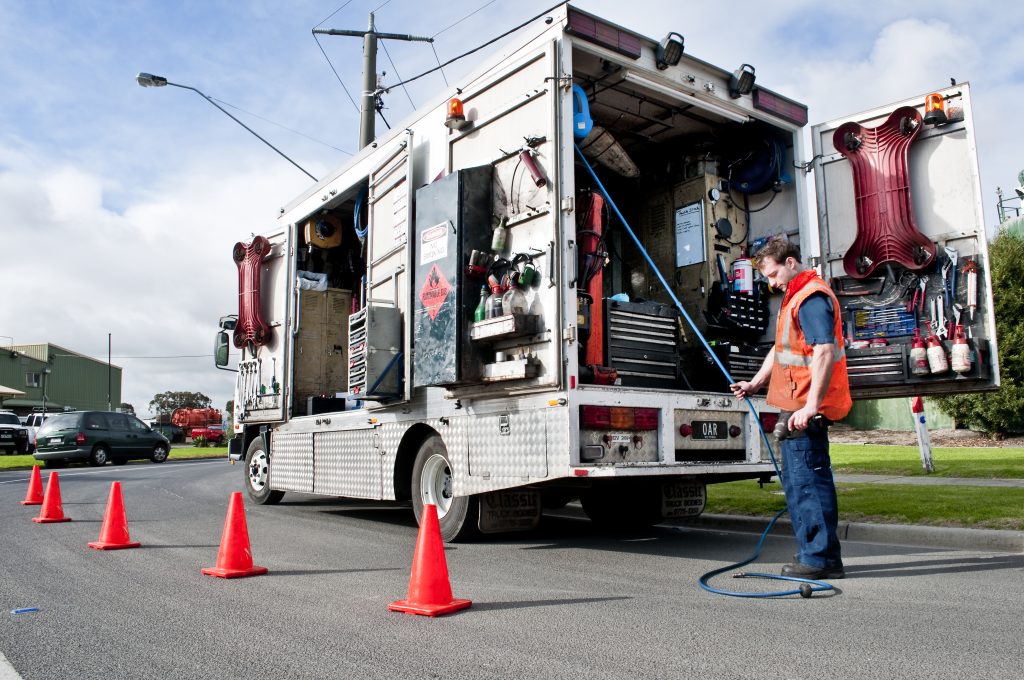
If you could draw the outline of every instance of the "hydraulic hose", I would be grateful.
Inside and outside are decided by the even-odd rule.
[[[715,576],[738,569],[754,561],[759,557],[768,534],[785,510],[783,508],[769,523],[763,532],[753,554],[745,560],[705,573],[699,580],[700,587],[715,594],[752,598],[779,597],[798,594],[805,598],[811,597],[813,593],[834,590],[834,586],[817,580],[757,572],[736,574],[736,578],[754,577],[801,583],[799,588],[781,591],[758,592],[731,591],[713,587],[708,582]],[[588,161],[579,146],[574,144],[577,156],[596,184],[599,190],[654,273],[677,309],[693,331],[715,364],[731,385],[735,382],[728,370],[715,353],[706,339],[685,309],[662,274]],[[782,474],[768,436],[762,425],[752,401],[748,395],[743,398],[760,431],[777,476],[781,482]]]

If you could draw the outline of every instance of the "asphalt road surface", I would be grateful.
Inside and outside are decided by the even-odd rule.
[[[201,575],[200,568],[214,565],[230,492],[241,489],[241,468],[219,460],[62,469],[60,482],[68,523],[43,525],[31,521],[40,508],[20,505],[28,483],[26,472],[0,472],[0,601],[6,610],[37,606],[38,613],[4,615],[0,622],[0,679],[13,670],[23,678],[573,678],[1020,678],[1024,662],[1019,623],[1024,599],[1024,555],[947,551],[849,542],[843,546],[848,575],[835,595],[780,599],[740,599],[709,594],[696,586],[701,573],[750,555],[757,536],[663,526],[628,536],[604,534],[577,517],[546,517],[539,531],[445,547],[454,596],[473,600],[472,608],[437,620],[387,611],[388,603],[405,597],[417,531],[408,507],[287,495],[280,506],[246,508],[254,561],[271,569],[265,576],[230,581]],[[110,483],[120,479],[132,538],[143,542],[140,549],[100,552],[85,546],[98,538]],[[755,570],[776,571],[794,550],[791,539],[772,538]],[[776,589],[779,584],[719,578],[721,587]]]

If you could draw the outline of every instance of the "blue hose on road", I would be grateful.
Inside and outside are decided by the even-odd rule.
[[[738,569],[754,561],[759,557],[768,534],[783,513],[784,508],[771,520],[763,532],[753,554],[745,560],[705,573],[699,580],[699,585],[708,592],[737,597],[757,598],[778,597],[798,594],[809,598],[813,593],[834,590],[834,586],[817,580],[758,572],[736,574],[737,578],[755,577],[800,583],[802,587],[783,591],[757,592],[731,591],[713,587],[708,582],[715,576]],[[579,160],[587,170],[599,189],[671,299],[675,306],[692,329],[711,358],[730,384],[735,382],[728,370],[717,356],[681,303],[664,277],[600,180],[578,145],[574,144]],[[750,398],[745,395],[744,400],[759,428],[777,476],[781,480],[782,476],[768,436],[760,422],[757,412]]]

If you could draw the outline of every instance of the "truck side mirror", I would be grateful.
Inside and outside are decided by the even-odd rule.
[[[229,361],[229,334],[223,330],[217,333],[215,344],[215,365],[219,368],[223,368],[227,366]]]

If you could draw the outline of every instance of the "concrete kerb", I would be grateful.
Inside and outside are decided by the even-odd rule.
[[[908,545],[924,547],[990,551],[995,552],[1024,553],[1024,532],[1020,531],[939,527],[915,525],[881,524],[854,522],[839,522],[839,535],[841,540]],[[762,533],[771,518],[713,514],[705,514],[691,520],[672,522],[676,525],[702,529],[712,529],[750,533]],[[792,536],[792,527],[788,519],[781,518],[773,528],[772,535]]]

